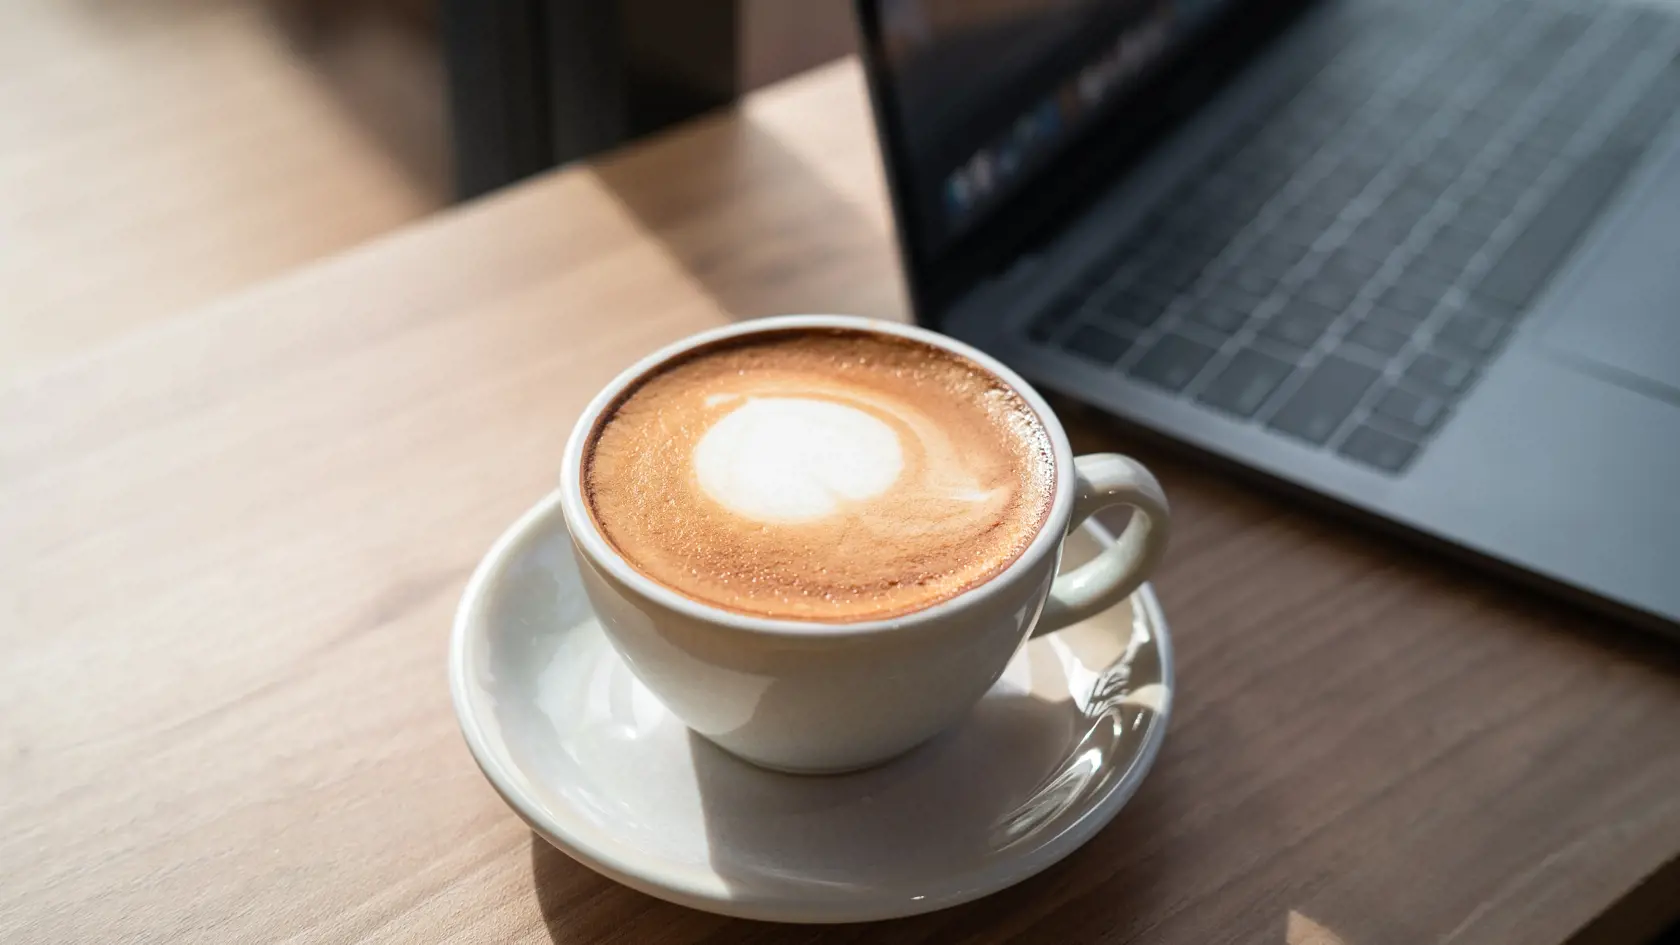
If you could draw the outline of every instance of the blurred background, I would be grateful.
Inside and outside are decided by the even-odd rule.
[[[849,0],[635,0],[631,2],[430,0],[8,0],[0,9],[0,272],[7,303],[0,312],[0,377],[15,377],[176,313],[378,236],[456,202],[683,119],[761,85],[844,55],[854,44]]]
[[[847,55],[855,44],[850,0],[9,0],[0,6],[0,287],[0,381],[21,377],[231,293],[356,246],[453,205],[699,115],[753,89]],[[977,16],[1007,11],[1020,0],[956,0],[927,7]],[[1661,941],[1680,945],[1680,928]]]

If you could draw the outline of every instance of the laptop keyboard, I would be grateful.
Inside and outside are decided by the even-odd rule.
[[[1664,11],[1592,0],[1569,2],[1371,0],[1330,11],[1355,38],[1302,69],[1295,91],[1269,112],[1255,116],[1027,324],[1029,339],[1392,475],[1404,471],[1438,430],[1680,105],[1680,18]]]

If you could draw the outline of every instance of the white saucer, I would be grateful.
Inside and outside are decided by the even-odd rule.
[[[1157,754],[1165,732],[1173,682],[1170,642],[1156,599],[1147,585],[1128,604],[1027,646],[964,723],[888,765],[847,776],[811,777],[776,774],[749,766],[687,732],[630,674],[605,638],[582,593],[556,496],[549,496],[503,535],[476,570],[458,612],[451,645],[450,683],[459,722],[472,753],[497,791],[538,834],[591,869],[643,892],[687,906],[739,917],[792,922],[870,921],[930,911],[984,896],[1025,879],[1062,859],[1100,830],[1134,794]],[[1087,558],[1111,536],[1092,524],[1068,543],[1068,567]]]

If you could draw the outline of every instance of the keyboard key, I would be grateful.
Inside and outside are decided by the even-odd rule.
[[[1159,339],[1155,344],[1130,371],[1130,375],[1173,391],[1179,391],[1189,384],[1214,356],[1216,349],[1177,335],[1169,334]]]
[[[1269,191],[1264,191],[1258,188],[1247,188],[1229,198],[1224,207],[1225,212],[1231,216],[1244,222],[1250,221],[1269,200]]]
[[[1319,235],[1340,217],[1343,208],[1340,204],[1328,205],[1314,201],[1309,198],[1306,202],[1301,203],[1291,210],[1285,218],[1285,227]]]
[[[1506,326],[1504,322],[1486,316],[1474,311],[1459,311],[1451,316],[1448,320],[1436,333],[1435,345],[1440,348],[1466,354],[1468,360],[1479,360],[1494,350],[1503,336]]]
[[[1187,318],[1221,335],[1229,336],[1242,329],[1251,317],[1257,302],[1247,300],[1239,294],[1229,293],[1217,293],[1211,296],[1200,299],[1193,303],[1187,313]]]
[[[1518,143],[1500,164],[1500,170],[1515,174],[1518,178],[1532,182],[1540,177],[1553,164],[1554,156],[1549,149],[1544,149],[1525,143]]]
[[[1448,411],[1446,401],[1438,397],[1416,393],[1399,387],[1390,390],[1377,401],[1374,410],[1376,414],[1394,422],[1413,434],[1421,435],[1432,431]]]
[[[1453,226],[1444,226],[1434,234],[1424,250],[1424,254],[1429,258],[1455,265],[1455,276],[1486,242],[1486,235]]]
[[[1435,103],[1417,98],[1407,98],[1393,104],[1390,117],[1393,122],[1409,127],[1414,127],[1428,121],[1435,114]]]
[[[1377,308],[1393,313],[1398,319],[1420,322],[1432,313],[1437,303],[1438,296],[1435,292],[1419,293],[1408,285],[1396,285],[1387,290],[1378,298]]]
[[[1502,81],[1488,91],[1473,107],[1474,115],[1483,120],[1501,123],[1518,110],[1530,96],[1533,90],[1519,84]]]
[[[1460,145],[1465,137],[1472,132],[1474,122],[1467,119],[1466,123],[1459,124],[1440,149],[1411,169],[1411,176],[1429,182],[1437,187],[1446,187],[1457,180],[1465,165],[1461,155],[1453,155],[1452,151],[1448,151],[1448,145]],[[1468,148],[1471,152],[1476,148]]]
[[[1171,250],[1183,258],[1203,267],[1220,255],[1228,241],[1227,235],[1210,231],[1207,227],[1199,225],[1194,228],[1171,236],[1169,245]]]
[[[1336,313],[1298,302],[1292,302],[1267,322],[1261,333],[1264,337],[1293,348],[1304,349],[1311,348],[1335,320]]]
[[[1361,286],[1365,283],[1381,269],[1384,261],[1382,257],[1375,258],[1342,248],[1328,258],[1315,278],[1321,280]]]
[[[1264,165],[1251,168],[1245,172],[1249,186],[1256,192],[1268,195],[1269,199],[1282,189],[1294,175],[1294,168],[1280,165]]]
[[[1087,324],[1078,328],[1062,345],[1065,349],[1081,357],[1105,366],[1111,366],[1120,360],[1132,346],[1132,340],[1100,326]]]
[[[1240,266],[1234,271],[1227,274],[1226,279],[1236,289],[1255,297],[1264,298],[1275,289],[1279,281],[1278,274],[1260,268],[1249,266]]]
[[[1533,180],[1502,169],[1496,169],[1493,175],[1483,182],[1477,191],[1480,196],[1507,210],[1516,206],[1533,185]]]
[[[1133,252],[1140,252],[1154,243],[1159,232],[1168,223],[1171,213],[1168,204],[1159,203],[1131,227],[1125,242],[1130,244]],[[1117,249],[1121,248],[1121,244],[1116,244]]]
[[[1203,214],[1198,218],[1194,232],[1197,239],[1188,241],[1200,247],[1205,254],[1212,255],[1222,250],[1225,245],[1250,222],[1250,217],[1236,217],[1230,214],[1226,207],[1214,205],[1204,208]]]
[[[1414,286],[1436,286],[1443,290],[1454,282],[1462,271],[1467,260],[1462,258],[1437,259],[1427,255],[1419,255],[1406,264],[1400,282]]]
[[[1388,433],[1366,426],[1361,426],[1351,433],[1339,451],[1344,456],[1388,473],[1398,473],[1404,470],[1416,455],[1418,449],[1417,445]]]
[[[1268,238],[1261,241],[1253,247],[1248,256],[1244,258],[1243,265],[1280,275],[1285,273],[1304,257],[1307,248],[1285,240]]]
[[[1411,364],[1403,375],[1403,381],[1422,390],[1451,394],[1460,393],[1467,389],[1474,377],[1475,371],[1472,366],[1434,353],[1423,353]]]
[[[1440,278],[1439,273],[1428,273],[1409,264],[1407,268],[1396,278],[1395,287],[1418,297],[1439,300],[1452,286],[1453,278]]]
[[[1051,300],[1029,326],[1028,333],[1030,338],[1041,343],[1049,340],[1060,327],[1068,322],[1083,303],[1083,296],[1065,292]]]
[[[1312,304],[1332,312],[1340,312],[1349,306],[1359,294],[1361,285],[1315,277],[1300,290],[1300,297]]]
[[[1079,272],[1063,291],[1083,299],[1089,298],[1099,293],[1113,279],[1114,271],[1092,266]]]
[[[1355,228],[1349,238],[1350,244],[1355,243],[1365,247],[1396,247],[1405,241],[1411,227],[1410,222],[1388,218],[1381,214],[1368,217]]]
[[[1314,199],[1335,203],[1348,203],[1361,194],[1367,185],[1368,179],[1350,169],[1344,168],[1333,172],[1313,185]]]
[[[1157,304],[1164,308],[1172,302],[1179,294],[1178,290],[1158,277],[1154,271],[1150,270],[1131,275],[1120,285],[1119,290],[1122,294]]]
[[[1361,318],[1362,322],[1381,327],[1408,337],[1412,336],[1422,322],[1422,318],[1385,308],[1379,304],[1368,310]]]
[[[1307,226],[1292,217],[1278,222],[1267,235],[1269,240],[1286,243],[1293,247],[1298,248],[1303,255],[1310,250],[1323,234],[1323,226]]]
[[[1222,209],[1226,202],[1240,193],[1242,188],[1235,177],[1225,172],[1224,167],[1217,167],[1195,185],[1193,199],[1209,207],[1216,214]]]
[[[1288,400],[1272,419],[1269,427],[1319,445],[1326,443],[1357,406],[1360,400],[1380,376],[1379,370],[1335,356],[1326,358],[1315,367],[1305,382]]]
[[[1509,324],[1513,324],[1519,316],[1523,314],[1524,310],[1506,303],[1487,298],[1480,298],[1465,303],[1471,308],[1485,316]]]
[[[1367,231],[1356,230],[1347,237],[1338,253],[1361,258],[1380,268],[1393,252],[1394,244],[1386,238]]]
[[[1159,321],[1168,306],[1158,295],[1153,297],[1134,294],[1129,289],[1116,293],[1104,302],[1101,309],[1105,315],[1135,331],[1149,328]]]
[[[1538,48],[1547,52],[1562,53],[1582,37],[1592,22],[1592,18],[1584,14],[1572,12],[1560,12],[1551,20],[1537,39]]]
[[[1640,155],[1638,150],[1606,148],[1579,166],[1505,252],[1473,292],[1525,309],[1593,222]]]
[[[1194,284],[1205,266],[1205,262],[1186,255],[1171,253],[1147,274],[1149,280],[1175,292],[1180,292]]]
[[[1472,120],[1454,127],[1449,133],[1472,153],[1478,153],[1484,149],[1500,131],[1500,123],[1475,121],[1472,117]]]
[[[1568,91],[1552,105],[1548,111],[1550,116],[1566,121],[1583,121],[1598,110],[1605,97],[1607,89],[1582,83],[1573,83]]]
[[[1451,185],[1459,170],[1468,165],[1482,148],[1479,142],[1459,134],[1465,126],[1458,124],[1446,136],[1430,155],[1430,164],[1439,168],[1449,168],[1447,173],[1438,173],[1429,178],[1431,188],[1435,188],[1435,194]]]
[[[1379,208],[1380,215],[1372,219],[1379,219],[1388,227],[1401,227],[1408,232],[1412,225],[1433,207],[1442,196],[1441,191],[1426,186],[1421,182],[1409,176],[1401,181]],[[1391,241],[1397,245],[1401,238],[1390,236]]]
[[[1278,386],[1294,369],[1294,365],[1252,350],[1240,351],[1208,386],[1199,398],[1202,402],[1245,418],[1252,416]]]
[[[1408,176],[1408,180],[1416,180],[1420,185],[1420,189],[1437,194],[1441,193],[1458,178],[1461,169],[1455,163],[1443,160],[1437,155],[1416,166]]]
[[[1346,337],[1346,341],[1383,355],[1394,355],[1403,349],[1410,339],[1410,334],[1376,322],[1364,321],[1354,326]]]
[[[1273,122],[1263,127],[1256,137],[1254,144],[1256,151],[1270,160],[1292,166],[1297,166],[1311,158],[1314,152],[1310,146],[1281,124]]]
[[[1397,285],[1382,294],[1373,305],[1365,320],[1385,325],[1394,329],[1410,333],[1433,314],[1438,304],[1438,298],[1434,295],[1422,295],[1406,285]]]
[[[1548,116],[1525,134],[1525,139],[1528,144],[1554,152],[1562,152],[1579,129],[1578,125],[1574,122]]]
[[[1141,269],[1142,257],[1134,250],[1129,249],[1124,253],[1111,249],[1103,253],[1083,270],[1076,281],[1090,293],[1112,281],[1120,274],[1134,275]]]
[[[1375,216],[1383,220],[1389,232],[1407,233],[1437,204],[1438,196],[1415,189],[1402,187],[1390,194],[1376,211]],[[1386,252],[1392,249],[1397,243],[1392,235],[1382,235],[1380,231],[1373,234],[1380,236]]]
[[[1472,196],[1461,204],[1454,218],[1454,223],[1474,231],[1490,234],[1509,216],[1511,207],[1480,196]]]
[[[1360,134],[1343,143],[1342,162],[1369,183],[1391,162],[1392,153],[1370,141]]]

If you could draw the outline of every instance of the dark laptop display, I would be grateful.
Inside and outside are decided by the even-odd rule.
[[[1211,13],[1217,0],[1164,4],[1147,0],[1119,3],[1096,0],[1049,0],[1014,4],[929,0],[890,0],[881,5],[882,56],[895,90],[892,104],[901,132],[908,192],[921,198],[916,212],[925,223],[918,235],[927,251],[934,254],[977,223],[1110,113]]]
[[[1090,192],[1187,111],[1295,11],[1304,0],[1005,0],[973,3],[960,0],[885,0],[858,5],[872,95],[880,125],[910,285],[920,316],[936,324],[946,307],[983,275],[1061,227],[1089,201]]]

